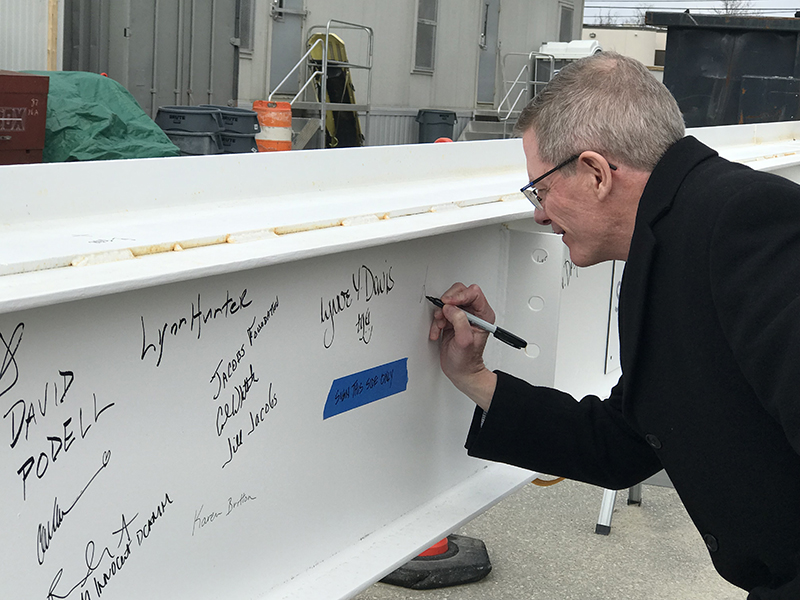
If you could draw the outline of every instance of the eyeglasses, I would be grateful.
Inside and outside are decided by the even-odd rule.
[[[538,191],[534,186],[545,178],[579,158],[581,154],[576,154],[562,162],[541,176],[535,179],[525,186],[519,189],[533,205],[536,209],[543,210],[543,200],[539,195]],[[617,170],[617,167],[609,163],[609,167],[613,170]]]

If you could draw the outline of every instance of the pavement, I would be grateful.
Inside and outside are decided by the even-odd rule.
[[[690,520],[674,489],[653,485],[643,485],[641,506],[627,505],[627,491],[618,493],[609,536],[599,535],[594,532],[603,496],[603,489],[572,481],[564,481],[548,488],[529,484],[455,532],[459,534],[480,539],[487,545],[493,571],[480,582],[436,590],[418,591],[377,583],[356,596],[355,600],[709,600],[745,600],[746,593],[723,580],[714,569],[704,542]]]

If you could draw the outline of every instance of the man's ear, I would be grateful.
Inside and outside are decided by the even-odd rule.
[[[613,183],[612,176],[612,170],[607,160],[599,153],[592,151],[584,151],[579,158],[579,169],[583,171],[586,176],[590,178],[590,185],[600,199],[603,199],[609,195]]]

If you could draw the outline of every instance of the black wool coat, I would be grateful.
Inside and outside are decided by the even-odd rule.
[[[571,396],[549,388],[533,386],[502,372],[488,413],[477,410],[467,440],[468,454],[615,489],[632,486],[664,467],[708,548],[715,567],[726,580],[750,592],[749,600],[800,599],[800,185],[723,159],[693,137],[686,137],[669,149],[650,176],[640,202],[620,294],[620,337],[622,376],[606,401],[590,395],[578,403]]]

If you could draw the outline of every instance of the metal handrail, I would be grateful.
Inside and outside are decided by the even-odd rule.
[[[320,127],[321,131],[325,132],[326,106],[326,96],[328,73],[328,53],[330,34],[332,26],[335,22],[340,28],[347,29],[359,29],[365,31],[368,36],[368,60],[367,65],[347,65],[356,68],[363,68],[368,70],[367,93],[367,98],[366,102],[364,138],[368,140],[369,126],[369,116],[371,104],[371,88],[373,49],[373,43],[374,33],[371,27],[339,20],[335,19],[330,19],[325,26],[325,43],[323,47],[322,70],[322,74],[320,98]],[[321,29],[321,25],[309,29],[309,35],[316,29]]]
[[[268,96],[268,101],[271,101],[273,97],[284,84],[300,66],[304,64],[307,58],[316,47],[317,45],[322,43],[321,38],[313,44],[298,62]],[[289,104],[293,104],[294,102],[314,78],[316,74],[314,74],[302,87],[300,91],[292,100]]]
[[[500,102],[497,109],[498,117],[502,120],[507,120],[520,98],[526,91],[527,87],[523,87],[520,91],[510,109],[506,117],[500,117],[504,105],[515,88],[519,83],[520,79],[529,69],[529,65],[525,65],[512,83],[505,95]]]
[[[504,75],[506,70],[506,62],[509,56],[524,56],[528,59],[517,76],[512,82],[504,79],[503,84],[511,84],[508,89],[505,95],[500,102],[497,109],[498,120],[505,122],[509,119],[514,112],[520,100],[526,92],[529,85],[546,84],[548,81],[538,81],[529,77],[522,81],[522,77],[530,71],[531,65],[535,57],[546,57],[550,62],[550,77],[552,77],[555,67],[555,57],[552,55],[533,51],[528,53],[507,53],[502,60],[502,70]],[[507,101],[516,87],[521,84],[525,85],[519,92],[504,117],[501,115],[504,109],[504,105]]]
[[[368,139],[369,125],[369,116],[371,104],[371,85],[373,62],[374,32],[371,27],[335,19],[331,19],[326,23],[324,44],[322,38],[317,39],[296,64],[267,97],[270,102],[273,97],[286,82],[302,65],[306,64],[311,53],[318,45],[322,44],[322,70],[313,72],[308,78],[290,102],[292,106],[318,76],[321,81],[319,130],[325,132],[326,108],[326,95],[328,75],[328,52],[331,29],[334,24],[343,29],[357,29],[364,30],[368,36],[368,57],[367,64],[345,63],[338,61],[330,61],[335,66],[363,69],[368,70],[367,89],[367,97],[365,115],[364,139]],[[322,25],[309,28],[309,37],[315,29],[322,29]]]

